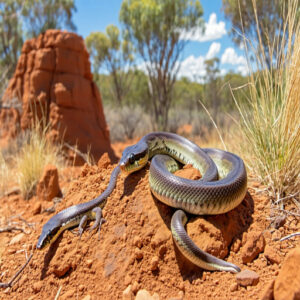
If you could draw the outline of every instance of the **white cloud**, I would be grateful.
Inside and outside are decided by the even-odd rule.
[[[199,82],[206,74],[204,60],[205,62],[205,57],[203,56],[195,57],[193,54],[185,59],[181,62],[180,71],[179,69],[178,76],[179,78],[184,77],[186,77],[190,79],[190,80],[194,80]]]
[[[223,54],[221,58],[221,63],[224,64],[229,64],[236,65],[243,64],[243,65],[247,64],[247,62],[244,56],[237,56],[239,55],[235,52],[234,48],[230,47],[228,49],[227,47]]]
[[[219,43],[213,42],[210,46],[207,54],[206,55],[206,59],[210,59],[214,57],[219,53],[221,48],[221,44]]]
[[[221,63],[224,64],[228,64],[236,66],[236,71],[240,73],[244,76],[247,76],[245,75],[249,74],[249,69],[247,63],[247,61],[245,57],[241,55],[239,56],[236,52],[232,47],[228,47],[230,48],[226,48],[226,49],[221,57]]]
[[[221,21],[217,23],[217,17],[216,13],[212,13],[209,18],[208,23],[205,23],[205,29],[203,33],[202,28],[196,28],[188,32],[183,31],[182,34],[181,39],[194,41],[203,42],[208,41],[215,40],[220,38],[227,33],[225,27],[225,22]]]

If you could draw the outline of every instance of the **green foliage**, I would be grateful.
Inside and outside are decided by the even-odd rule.
[[[98,81],[99,71],[103,66],[110,75],[112,79],[111,84],[111,93],[116,102],[121,105],[125,96],[129,92],[132,76],[130,76],[133,72],[125,72],[133,65],[133,51],[132,44],[126,39],[121,40],[119,29],[113,25],[108,25],[105,33],[97,32],[91,33],[86,39],[86,44],[93,63],[94,79]]]
[[[268,66],[270,66],[272,59],[276,59],[279,48],[271,46],[272,43],[279,45],[281,40],[284,38],[283,21],[284,15],[286,17],[289,6],[286,0],[264,1],[266,0],[245,0],[241,1],[231,0],[223,0],[223,6],[222,8],[227,18],[231,21],[232,25],[231,33],[233,37],[233,41],[239,46],[243,41],[243,34],[245,34],[248,40],[255,40],[263,46],[267,61]],[[297,11],[297,19],[300,15],[300,4],[299,0],[296,7]]]
[[[75,32],[76,28],[72,20],[72,15],[76,10],[74,0],[26,0],[24,3],[23,10],[24,22],[27,28],[26,34],[31,37],[35,37],[48,29],[61,29],[64,27]]]
[[[59,29],[64,26],[74,31],[75,27],[71,20],[72,14],[75,9],[74,0],[23,0],[0,0],[0,72],[5,75],[6,78],[10,78],[13,73],[14,72],[24,39],[28,37],[36,36],[40,33],[50,28]]]
[[[199,1],[176,0],[124,0],[120,12],[120,19],[125,28],[125,33],[131,41],[144,61],[147,71],[149,79],[149,92],[151,96],[152,111],[154,112],[155,122],[159,129],[166,130],[168,122],[168,113],[172,100],[171,96],[179,66],[178,61],[186,42],[179,38],[183,31],[187,31],[198,26],[203,26],[203,21],[201,17],[203,13],[201,5]]]

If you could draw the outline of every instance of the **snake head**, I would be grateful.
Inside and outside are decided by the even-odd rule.
[[[122,157],[120,161],[120,167],[122,171],[128,174],[129,174],[138,170],[139,170],[145,166],[147,162],[149,157],[149,153],[147,144],[141,143],[137,143],[137,144],[127,147],[123,152]]]

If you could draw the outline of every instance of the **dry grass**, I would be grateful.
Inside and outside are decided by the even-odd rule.
[[[0,196],[4,195],[7,191],[8,186],[11,178],[11,173],[9,167],[5,158],[1,150],[0,153]]]
[[[248,63],[250,70],[249,82],[250,96],[248,105],[242,105],[240,100],[235,98],[242,120],[242,132],[246,141],[244,151],[249,154],[247,161],[249,166],[269,188],[274,198],[274,202],[283,204],[283,200],[290,199],[294,201],[299,200],[300,180],[300,106],[300,29],[299,22],[296,17],[296,8],[298,1],[290,0],[284,5],[288,5],[288,12],[283,25],[284,37],[280,40],[275,37],[270,37],[269,54],[279,49],[277,58],[273,61],[271,66],[267,65],[266,55],[260,39],[255,45],[245,39],[245,48],[248,59],[251,53],[255,53],[256,71],[251,70],[250,58]]]
[[[28,199],[35,193],[35,189],[38,182],[42,174],[44,167],[48,164],[52,164],[58,167],[62,165],[63,161],[61,155],[61,145],[57,145],[52,143],[47,137],[47,126],[43,126],[37,121],[35,125],[31,130],[27,132],[26,137],[22,146],[16,158],[16,171],[18,183],[22,194],[24,198]]]

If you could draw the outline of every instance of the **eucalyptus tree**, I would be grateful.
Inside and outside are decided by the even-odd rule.
[[[141,68],[145,69],[148,75],[149,83],[149,90],[151,97],[152,109],[154,113],[154,118],[157,129],[166,130],[168,125],[168,114],[172,99],[172,92],[180,66],[180,57],[187,42],[183,37],[184,32],[189,32],[200,26],[203,28],[203,21],[202,17],[203,13],[202,7],[199,1],[183,0],[124,0],[121,7],[120,16],[120,21],[124,27],[124,31],[132,43],[142,59],[143,63]]]
[[[126,39],[121,37],[119,29],[114,25],[108,25],[106,29],[105,33],[99,32],[92,32],[86,39],[86,45],[90,54],[93,64],[94,77],[95,81],[99,81],[99,74],[100,70],[107,71],[111,78],[111,83],[110,87],[111,93],[118,105],[122,105],[124,98],[129,91],[134,72],[130,69],[133,67],[134,57],[134,51],[131,42]]]

